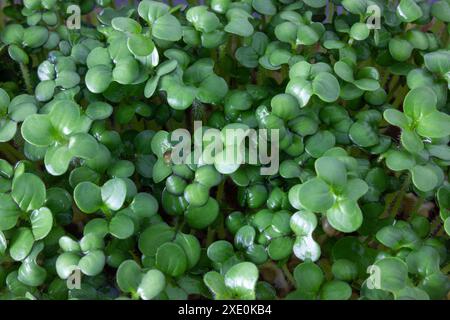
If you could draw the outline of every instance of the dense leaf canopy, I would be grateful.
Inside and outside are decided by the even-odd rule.
[[[450,290],[448,249],[450,229],[450,0],[227,0],[189,1],[189,5],[168,1],[131,1],[120,5],[111,0],[74,0],[81,10],[81,25],[64,0],[26,0],[21,4],[8,0],[0,3],[0,68],[4,81],[0,83],[0,299],[306,299],[310,300],[447,299]],[[271,134],[257,140],[258,148],[278,146],[279,167],[269,174],[261,174],[270,164],[261,160],[251,163],[250,132],[266,128]],[[198,139],[180,163],[174,160],[179,146],[175,137],[180,127]],[[221,151],[212,152],[211,132],[221,138]],[[243,139],[231,140],[226,134],[229,129],[245,132]],[[68,285],[77,270],[81,276],[81,288]],[[239,161],[232,161],[223,155],[238,149]],[[202,121],[204,127],[197,129],[193,121]]]

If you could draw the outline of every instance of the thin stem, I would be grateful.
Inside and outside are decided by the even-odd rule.
[[[17,161],[14,162],[17,162],[19,160],[24,160],[25,158],[25,156],[18,150],[8,143],[1,143],[0,146],[0,152],[1,152],[6,156],[10,155],[12,157]]]
[[[208,228],[206,242],[206,246],[208,247],[214,240],[216,232],[210,225]]]
[[[33,95],[33,88],[29,72],[27,65],[20,63],[20,67],[23,79],[24,79],[25,84],[27,91],[30,95]]]
[[[186,221],[185,220],[183,217],[179,217],[179,219],[177,220],[175,228],[177,234],[179,232],[177,231],[182,231],[182,230],[184,226]]]
[[[197,6],[197,0],[187,0],[188,3],[190,7]]]
[[[296,287],[296,283],[294,278],[292,274],[289,270],[287,266],[287,264],[283,264],[282,267],[281,267],[284,274],[290,284],[294,287]]]
[[[442,273],[446,274],[450,273],[450,263],[448,264],[444,267],[443,267],[441,271],[442,271]]]
[[[403,199],[410,185],[411,181],[411,175],[409,172],[402,185],[401,189],[397,192],[392,200],[389,204],[388,207],[387,216],[389,216],[395,219],[397,215],[399,210],[400,210]]]
[[[424,198],[423,197],[419,197],[419,198],[414,206],[414,207],[411,213],[409,218],[410,220],[414,218],[418,213],[420,209],[424,202]]]
[[[409,89],[408,86],[405,85],[397,90],[395,90],[397,93],[396,97],[393,103],[391,104],[396,108],[400,106],[404,100],[404,98],[408,92]]]

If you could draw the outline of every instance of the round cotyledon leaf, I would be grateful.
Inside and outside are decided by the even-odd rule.
[[[229,269],[225,275],[224,279],[226,287],[238,298],[246,300],[247,299],[255,299],[255,287],[259,276],[259,272],[257,268],[253,263],[247,262],[242,262],[235,265]]]
[[[39,240],[45,238],[50,232],[53,226],[53,216],[51,211],[47,207],[43,207],[37,210],[34,210],[30,216],[30,220],[32,229],[33,237],[34,235],[35,240]]]
[[[38,209],[43,205],[46,197],[46,189],[44,184],[41,179],[37,176],[33,174],[29,173],[24,173],[14,179],[12,187],[11,195],[14,200],[19,206],[22,210],[27,212]]]
[[[318,178],[312,178],[300,186],[297,192],[299,199],[300,204],[306,209],[313,212],[324,212],[333,206],[335,200],[330,188],[322,179]]]
[[[151,300],[162,292],[166,286],[166,282],[164,274],[160,271],[156,269],[147,271],[144,275],[138,288],[138,293],[143,300]]]
[[[80,210],[86,213],[93,213],[99,210],[103,203],[102,201],[101,188],[89,181],[79,183],[74,190],[74,200]]]
[[[173,243],[168,242],[158,247],[156,254],[156,266],[165,273],[171,276],[176,277],[182,275],[186,270],[188,266],[188,260],[186,255],[184,251],[180,245]]]

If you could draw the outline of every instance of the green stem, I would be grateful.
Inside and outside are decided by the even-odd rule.
[[[132,292],[131,295],[132,300],[139,300],[140,298],[139,294],[136,292]]]
[[[213,243],[215,236],[216,232],[210,225],[208,228],[206,241],[206,245],[208,248],[210,244]]]
[[[30,95],[33,95],[33,88],[28,68],[25,64],[21,63],[20,62],[20,67],[23,79],[24,79],[25,84],[27,91]]]
[[[0,143],[0,152],[2,152],[5,156],[9,156],[15,160],[15,162],[14,163],[20,160],[24,160],[25,158],[25,156],[19,151],[8,143]]]
[[[332,23],[334,18],[335,8],[334,4],[330,1],[329,0],[328,6],[329,4],[328,11],[328,15],[329,21],[327,22]]]
[[[392,105],[397,108],[401,105],[404,100],[404,98],[408,92],[409,90],[408,86],[404,85],[406,86],[404,86],[397,90],[395,90],[397,93],[396,97]]]
[[[294,287],[296,287],[296,282],[292,274],[288,268],[286,263],[282,265],[282,270],[286,278],[290,284]]]
[[[179,219],[177,220],[175,228],[177,234],[179,232],[177,231],[182,231],[182,230],[184,226],[186,221],[185,221],[183,217],[179,217]]]
[[[444,267],[443,267],[441,271],[442,271],[442,273],[446,274],[450,273],[450,263],[448,264]]]
[[[105,217],[108,221],[111,220],[112,216],[112,211],[105,205],[101,207],[102,212],[104,213]]]
[[[424,199],[421,197],[420,196],[416,203],[411,213],[409,218],[410,220],[417,216],[418,212],[423,204],[424,203]]]
[[[400,79],[398,75],[394,75],[390,81],[388,85],[388,88],[389,92],[388,96],[386,100],[387,101],[389,102],[392,98],[395,93],[396,95],[396,90],[393,89],[397,86],[399,79]]]
[[[188,3],[190,7],[197,6],[197,0],[187,0]]]
[[[388,214],[388,216],[390,216],[395,219],[397,215],[400,208],[405,194],[408,189],[411,182],[411,175],[409,172],[403,183],[401,188],[396,194],[389,205]]]

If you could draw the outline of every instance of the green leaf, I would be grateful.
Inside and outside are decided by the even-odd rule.
[[[48,29],[42,26],[32,26],[30,27],[25,29],[23,35],[23,45],[32,48],[37,48],[42,46],[47,42],[49,35]]]
[[[293,273],[294,278],[296,282],[297,287],[303,292],[312,293],[317,294],[318,293],[323,282],[325,278],[323,272],[319,266],[314,263],[310,262],[304,262],[296,266]]]
[[[30,216],[30,220],[33,234],[35,240],[40,240],[46,237],[50,232],[52,228],[53,224],[53,216],[51,211],[47,208],[44,207],[37,210],[34,210]]]
[[[107,181],[101,188],[101,198],[104,204],[111,210],[116,211],[120,209],[125,201],[127,189],[125,182],[119,178],[115,178]]]
[[[43,284],[45,280],[47,275],[47,271],[36,263],[37,257],[44,247],[44,243],[37,243],[33,247],[31,252],[21,265],[18,270],[18,280],[26,285],[35,287],[39,286]]]
[[[207,248],[207,254],[208,258],[214,262],[219,263],[223,263],[234,255],[234,250],[233,246],[230,242],[223,240],[219,240],[214,242]]]
[[[7,241],[5,236],[3,232],[1,230],[0,233],[0,254],[1,256],[5,254],[7,247]]]
[[[415,186],[420,190],[426,192],[430,191],[436,187],[438,183],[438,178],[434,172],[430,167],[426,166],[415,165],[411,172],[412,174],[412,180]]]
[[[363,180],[358,178],[352,178],[354,179],[349,179],[343,190],[339,193],[340,196],[349,200],[357,201],[360,198],[368,192],[369,188],[368,184]]]
[[[414,248],[420,240],[420,239],[415,233],[409,224],[403,221],[398,221],[391,225],[382,228],[377,232],[376,236],[377,240],[387,247],[394,250],[398,250],[402,248]]]
[[[419,249],[411,252],[406,258],[406,262],[410,273],[417,274],[424,278],[435,273],[440,272],[440,268],[439,264],[440,258],[439,253],[433,248],[429,246],[423,246]]]
[[[26,258],[31,251],[35,240],[34,239],[32,231],[29,228],[23,227],[16,229],[11,240],[9,250],[9,254],[13,260],[17,261],[21,261]]]
[[[377,145],[379,142],[378,130],[374,129],[370,124],[364,121],[355,121],[351,126],[349,132],[349,136],[352,141],[356,144],[362,147],[369,147]]]
[[[237,8],[232,8],[227,11],[226,15],[228,19],[228,23],[225,27],[224,30],[229,33],[235,34],[244,37],[248,37],[252,35],[254,31],[252,24],[247,19],[252,18],[246,11],[240,8],[236,7]]]
[[[41,179],[35,175],[30,173],[24,173],[19,176],[15,178],[13,182],[11,195],[14,200],[19,206],[22,210],[27,212],[32,210],[39,209],[44,203],[46,196],[46,191],[45,186]]]
[[[154,269],[155,270],[148,270],[142,278],[142,280],[138,288],[138,292],[140,296],[143,300],[150,300],[159,295],[163,291],[166,286],[166,282],[164,274],[158,270]]]
[[[444,0],[440,1],[438,1],[433,3],[431,8],[431,12],[433,16],[442,21],[446,22],[450,22],[450,3]]]
[[[33,145],[38,146],[46,147],[53,143],[54,139],[54,129],[48,115],[35,114],[30,116],[26,118],[22,125],[21,129],[21,133],[24,139],[29,143]]]
[[[183,250],[186,255],[188,264],[187,267],[189,269],[193,268],[200,260],[201,250],[200,244],[196,237],[192,235],[188,234],[178,233],[175,239],[175,243],[179,245]]]
[[[276,14],[277,10],[276,6],[274,5],[273,0],[253,0],[252,3],[253,8],[258,12],[264,15],[266,15],[271,16]]]
[[[306,236],[311,235],[317,226],[317,218],[315,214],[311,212],[307,211],[298,211],[291,217],[290,222],[290,226],[294,233],[298,236]]]
[[[56,261],[55,266],[58,276],[62,279],[67,279],[73,272],[78,266],[78,262],[80,261],[80,257],[78,254],[70,252],[65,252],[58,256],[58,257]]]
[[[129,237],[133,234],[135,230],[135,226],[132,219],[125,214],[120,214],[118,213],[111,219],[109,227],[109,232],[115,237],[119,239],[125,239]]]
[[[330,131],[325,130],[319,131],[312,136],[308,138],[306,142],[305,147],[306,152],[312,156],[312,157],[317,158],[321,157],[326,151],[334,147],[336,140],[335,136]]]
[[[188,223],[192,228],[199,229],[204,229],[215,221],[219,213],[219,206],[217,201],[213,198],[209,197],[209,198],[205,205],[200,207],[189,206],[185,214]]]
[[[80,210],[86,213],[93,213],[99,210],[103,203],[102,201],[101,188],[89,181],[79,183],[74,190],[74,200],[76,204]]]
[[[335,278],[339,280],[345,281],[349,281],[349,282],[357,278],[358,276],[358,266],[353,262],[349,260],[345,259],[338,259],[333,263],[332,268],[332,272]]]
[[[408,151],[412,153],[416,153],[416,154],[422,151],[424,147],[424,145],[422,140],[417,134],[417,133],[408,129],[403,129],[401,135],[401,142],[404,148]]]
[[[8,46],[8,53],[12,60],[13,60],[18,63],[25,64],[25,65],[29,63],[29,58],[26,52],[21,48],[14,44]]]
[[[124,85],[128,84],[132,84],[138,79],[139,73],[139,63],[133,58],[128,56],[121,59],[116,63],[115,67],[112,72],[112,76],[115,81],[119,83]]]
[[[5,142],[9,141],[14,138],[15,135],[17,130],[17,122],[6,119],[0,119],[0,142]]]
[[[89,104],[86,110],[86,115],[93,120],[101,120],[106,119],[112,115],[113,111],[113,107],[109,104],[105,102],[98,101]]]
[[[281,260],[287,258],[291,255],[294,241],[292,238],[288,237],[280,237],[272,240],[267,248],[267,252],[269,256],[272,260]]]
[[[320,257],[321,253],[321,249],[318,243],[313,239],[311,235],[306,236],[298,236],[296,239],[293,247],[293,251],[296,257],[303,261],[317,261]]]
[[[183,274],[186,270],[188,266],[188,260],[186,255],[184,251],[181,246],[175,243],[171,243],[167,242],[169,243],[165,243],[158,248],[156,254],[156,265],[160,270],[169,275],[173,277],[177,277]]]
[[[166,14],[158,18],[154,23],[152,27],[152,35],[156,38],[161,40],[172,41],[179,41],[182,37],[182,30],[181,25],[177,18],[170,14]]]
[[[323,180],[330,185],[337,187],[341,187],[345,185],[347,181],[347,171],[345,166],[342,162],[335,158],[331,157],[321,157],[315,161],[315,169],[318,177],[319,177]]]
[[[424,137],[435,138],[442,138],[450,135],[450,115],[438,111],[434,111],[425,115],[419,122],[417,128],[417,133]]]
[[[339,96],[340,88],[339,83],[335,77],[331,74],[327,72],[322,72],[317,75],[314,79],[312,83],[313,92],[322,100],[326,102],[332,102],[336,101]]]
[[[167,225],[163,223],[159,223],[148,227],[140,234],[138,245],[139,249],[143,254],[147,256],[154,257],[158,249],[161,245],[165,243],[173,240],[175,236],[175,232]]]
[[[376,261],[372,267],[376,268],[377,277],[379,277],[379,281],[380,289],[385,290],[391,292],[395,292],[402,289],[406,286],[408,277],[408,268],[405,262],[398,258],[392,257],[389,257]]]
[[[408,120],[405,115],[401,112],[395,109],[388,109],[384,111],[383,116],[385,120],[394,126],[401,127],[399,128],[406,129],[408,126]]]
[[[220,300],[229,299],[231,298],[231,294],[228,289],[225,283],[224,277],[219,273],[215,271],[210,271],[205,274],[203,278],[204,283],[205,283],[209,290],[213,293],[215,301],[216,300]]]
[[[418,87],[411,90],[405,97],[403,106],[405,114],[414,120],[418,120],[427,115],[434,112],[436,109],[437,99],[436,95],[433,90],[428,87]]]
[[[253,263],[247,262],[241,262],[231,267],[226,273],[224,278],[225,284],[228,289],[232,291],[233,295],[241,299],[246,300],[251,300],[255,299],[255,289],[256,283],[259,277],[259,272],[257,268]]]
[[[323,286],[321,290],[320,295],[321,300],[349,300],[352,294],[352,289],[349,284],[345,282],[337,280],[331,280],[333,281],[326,282]]]
[[[80,119],[80,108],[75,102],[66,100],[61,100],[54,103],[52,107],[51,111],[49,115],[52,126],[56,129],[59,134],[64,135],[69,135],[78,128]]]
[[[139,265],[133,260],[127,260],[122,262],[119,267],[116,274],[116,280],[119,287],[123,292],[132,293],[137,291],[143,277],[141,269]]]
[[[322,179],[318,178],[314,178],[309,180],[303,184],[299,187],[298,194],[299,200],[301,205],[306,209],[313,212],[324,212],[333,206],[335,200],[330,188]]]
[[[101,273],[103,270],[105,263],[106,258],[102,250],[93,250],[91,251],[90,251],[84,256],[79,260],[78,265],[83,274],[90,276],[95,276]]]
[[[67,145],[54,145],[49,148],[45,154],[44,161],[46,170],[51,174],[55,176],[59,176],[65,173],[67,170],[73,157],[73,156],[69,151]]]
[[[394,37],[396,38],[391,38],[389,42],[389,51],[393,58],[398,61],[403,62],[409,59],[411,55],[414,48],[413,47],[408,41],[399,37]]]
[[[130,208],[138,217],[143,218],[149,218],[157,214],[159,205],[157,200],[151,194],[145,193],[138,193],[134,198],[131,204],[130,203]]]
[[[387,153],[386,158],[386,164],[388,168],[394,171],[400,171],[404,170],[411,169],[415,166],[415,162],[414,158],[407,153],[402,151],[398,151],[392,150]]]
[[[368,38],[370,34],[370,30],[367,25],[367,24],[362,22],[358,22],[358,23],[353,24],[350,30],[350,36],[354,39],[360,41],[362,41]]]
[[[448,51],[440,50],[439,51],[431,52],[424,55],[424,60],[426,68],[432,72],[434,72],[440,74],[444,74],[450,71],[450,64],[449,60],[450,58],[450,54]]]
[[[320,35],[315,29],[308,25],[302,24],[298,26],[297,37],[298,44],[299,43],[308,46],[312,45],[319,41],[320,37]]]
[[[143,1],[139,3],[138,10],[139,15],[145,20],[151,23],[154,23],[159,17],[164,15],[169,12],[170,8],[169,6],[164,3],[153,1],[147,0],[149,1]]]
[[[413,0],[401,0],[398,6],[397,7],[396,12],[402,21],[407,22],[411,22],[416,20],[422,17],[423,13],[421,7]]]
[[[332,227],[339,231],[343,232],[348,233],[355,231],[361,226],[363,220],[363,216],[361,210],[358,205],[356,201],[350,200],[340,200],[335,203],[333,207],[329,209],[326,213],[328,221]]]
[[[143,30],[140,24],[134,20],[130,18],[124,17],[116,17],[111,20],[111,24],[114,29],[120,31],[130,33],[139,33]]]
[[[348,82],[352,82],[354,81],[353,70],[346,62],[342,61],[337,61],[334,65],[333,67],[336,74],[342,79]]]
[[[297,77],[292,79],[291,79],[286,88],[286,93],[290,94],[296,98],[301,108],[307,105],[310,99],[314,92],[313,89],[312,84],[307,80],[303,78]]]
[[[21,211],[17,204],[14,201],[10,194],[6,194],[0,193],[0,230],[8,230],[12,228],[16,225],[18,219],[21,213]]]
[[[101,93],[106,91],[110,85],[113,79],[112,76],[112,67],[105,65],[98,65],[89,69],[86,74],[85,78],[85,82],[88,89],[93,93]]]
[[[86,133],[78,133],[71,136],[68,145],[68,149],[73,156],[84,159],[91,159],[95,157],[98,153],[98,144],[94,137]]]

